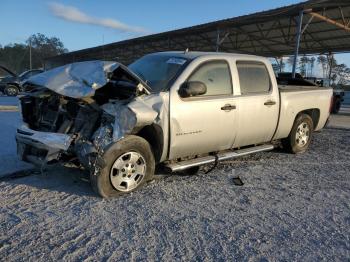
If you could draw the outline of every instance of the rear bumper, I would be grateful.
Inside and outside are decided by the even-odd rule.
[[[24,161],[32,163],[36,165],[42,165],[59,158],[61,152],[67,151],[72,141],[72,137],[70,135],[54,133],[46,132],[41,132],[30,129],[25,126],[21,126],[23,127],[18,128],[16,133],[17,153],[19,158]]]

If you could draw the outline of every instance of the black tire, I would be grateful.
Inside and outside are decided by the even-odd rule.
[[[13,85],[9,85],[5,87],[4,92],[7,96],[17,96],[19,92],[19,90],[17,86]]]
[[[337,114],[339,111],[341,107],[341,99],[339,97],[335,97],[334,100],[332,108],[332,112],[333,114]]]
[[[288,137],[284,139],[282,139],[282,144],[284,149],[289,152],[294,154],[298,153],[302,153],[306,151],[310,144],[312,138],[313,128],[313,121],[311,117],[309,115],[305,114],[299,114],[296,118],[293,125],[292,129]],[[299,134],[298,129],[303,123],[305,126],[305,130],[307,126],[307,128],[309,133],[305,132],[308,137],[305,143],[303,144],[304,139],[301,139],[297,138],[297,133]]]
[[[104,198],[108,198],[131,192],[143,186],[147,182],[153,179],[154,174],[155,170],[155,162],[153,153],[149,144],[146,140],[138,136],[130,135],[111,145],[104,153],[102,157],[102,161],[97,161],[104,163],[98,165],[102,166],[98,172],[91,172],[90,177],[91,184],[95,192]],[[142,156],[145,162],[145,173],[142,179],[136,187],[129,191],[121,191],[115,188],[112,183],[112,175],[111,170],[113,165],[117,159],[128,153],[129,152],[135,152]],[[117,176],[126,175],[124,174],[118,173]]]

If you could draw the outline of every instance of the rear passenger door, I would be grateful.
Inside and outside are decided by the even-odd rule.
[[[237,147],[256,144],[270,141],[272,138],[276,129],[279,115],[279,93],[275,79],[271,79],[270,75],[274,76],[274,74],[271,66],[267,67],[265,63],[258,61],[236,61],[237,70],[240,89],[239,108],[239,120],[237,134],[234,146]]]

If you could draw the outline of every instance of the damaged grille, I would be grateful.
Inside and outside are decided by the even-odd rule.
[[[51,92],[47,91],[35,95],[31,94],[21,98],[22,116],[24,122],[28,124],[29,128],[37,131],[48,132],[53,132],[69,134],[74,134],[79,133],[80,138],[81,137],[89,138],[100,121],[100,113],[85,103],[74,99],[63,97]]]

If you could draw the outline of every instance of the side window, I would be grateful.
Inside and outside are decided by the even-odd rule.
[[[207,88],[207,92],[202,96],[223,95],[227,95],[232,94],[232,89],[230,69],[226,61],[214,61],[213,62],[209,62],[202,65],[191,75],[188,81],[199,81],[205,84]]]
[[[237,68],[239,76],[240,87],[242,95],[258,93],[265,93],[269,92],[271,84],[270,77],[266,67],[263,63],[259,62],[241,61],[237,61]]]

